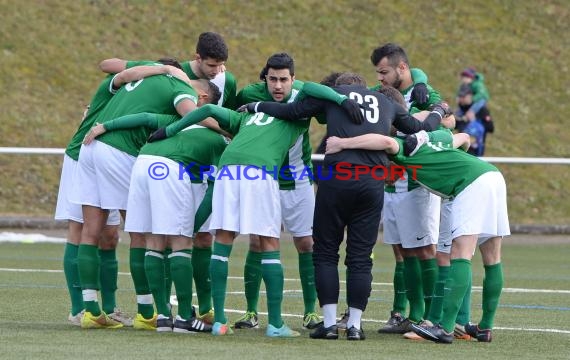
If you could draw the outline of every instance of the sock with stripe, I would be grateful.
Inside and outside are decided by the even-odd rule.
[[[144,265],[146,249],[144,248],[130,248],[129,257],[130,270],[137,298],[137,312],[141,314],[146,319],[152,318],[154,314],[153,298],[149,287]]]
[[[148,250],[145,252],[144,267],[148,284],[154,300],[157,311],[157,313],[168,317],[170,316],[170,308],[169,310],[166,294],[165,269],[164,253],[156,250]]]
[[[265,285],[267,293],[268,323],[279,329],[283,326],[283,322],[281,314],[281,307],[283,298],[284,278],[283,270],[280,259],[280,251],[271,251],[269,252],[262,252],[261,267],[262,265],[262,275]]]
[[[228,272],[228,261],[233,246],[214,242],[210,264],[210,274],[212,289],[212,297],[213,301],[215,322],[219,322],[223,324],[227,324],[227,319],[224,312],[225,301]]]
[[[169,255],[170,259],[170,267],[173,281],[175,286],[178,303],[178,315],[186,320],[190,319],[192,316],[192,284],[193,270],[192,261],[193,253],[192,249],[186,249],[173,252]]]
[[[95,316],[98,316],[102,313],[97,299],[97,291],[99,288],[99,274],[100,260],[97,246],[82,244],[78,246],[78,253],[77,257],[79,274],[82,288],[82,294],[85,310],[91,313]]]

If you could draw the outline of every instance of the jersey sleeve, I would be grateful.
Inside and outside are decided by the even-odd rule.
[[[190,112],[177,122],[173,123],[166,127],[166,133],[167,137],[171,137],[182,130],[191,125],[193,125],[209,117],[216,119],[221,127],[231,132],[232,119],[232,114],[240,114],[231,110],[217,106],[218,105],[207,104]]]
[[[136,114],[132,114],[121,116],[121,117],[104,122],[103,125],[106,131],[112,131],[125,129],[129,129],[138,127],[143,126],[155,129],[159,128],[159,121],[161,117],[167,116],[171,117],[173,115],[166,115],[151,113],[138,113]]]
[[[195,103],[197,106],[198,102],[198,97],[196,91],[191,87],[182,81],[178,79],[172,77],[172,81],[174,81],[174,97],[173,106],[177,106],[182,100],[188,99]]]
[[[260,102],[257,107],[257,111],[264,113],[279,119],[288,120],[301,120],[306,121],[306,119],[322,113],[326,102],[312,97],[308,97],[301,100],[290,103]]]
[[[434,112],[430,113],[426,119],[423,122],[410,115],[406,109],[396,104],[392,105],[396,108],[395,114],[395,118],[393,124],[398,130],[406,134],[412,134],[422,130],[424,130],[428,132],[436,130],[441,122],[441,118],[439,114]]]

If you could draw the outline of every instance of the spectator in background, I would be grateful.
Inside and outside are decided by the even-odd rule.
[[[465,132],[471,136],[471,145],[467,153],[477,156],[483,156],[485,146],[486,134],[494,132],[494,125],[489,111],[485,104],[475,113],[475,117],[473,119],[469,119],[467,115],[474,106],[475,100],[474,102],[475,95],[472,90],[471,85],[463,83],[460,87],[457,96],[457,103],[458,107],[455,115],[456,117],[456,130],[459,132]]]
[[[460,74],[460,88],[465,84],[469,85],[473,94],[472,105],[465,113],[469,121],[473,121],[475,119],[475,115],[481,108],[485,106],[490,99],[489,93],[485,85],[484,80],[484,76],[473,68],[469,67],[464,69]]]

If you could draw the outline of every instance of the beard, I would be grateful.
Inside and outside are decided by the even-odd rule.
[[[397,73],[396,72],[396,77],[391,86],[397,89],[399,89],[402,83],[402,81],[399,74]]]

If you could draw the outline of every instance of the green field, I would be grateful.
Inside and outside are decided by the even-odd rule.
[[[103,76],[96,66],[104,58],[153,59],[170,55],[184,61],[193,58],[198,33],[209,30],[221,33],[227,41],[230,53],[227,68],[235,74],[240,88],[258,79],[260,69],[271,54],[286,51],[295,58],[297,79],[318,81],[332,71],[354,71],[362,74],[370,84],[376,83],[375,70],[369,59],[372,49],[387,42],[397,42],[407,50],[412,65],[424,69],[431,84],[450,102],[454,104],[459,72],[466,66],[474,66],[484,74],[491,95],[490,108],[496,122],[496,133],[488,137],[487,156],[546,157],[570,157],[569,84],[570,36],[570,3],[566,0],[377,1],[303,0],[279,1],[194,1],[148,0],[114,1],[63,0],[41,1],[0,0],[0,126],[1,132],[0,147],[65,147],[78,125],[82,112]],[[566,187],[569,177],[569,166],[500,165],[508,184],[510,217],[512,224],[570,224],[570,209]],[[51,215],[55,206],[62,157],[0,155],[0,214],[31,215]],[[325,129],[315,124],[311,129],[313,144],[317,144]]]
[[[559,237],[542,237],[533,239],[528,236],[513,236],[503,247],[505,275],[505,285],[495,323],[493,343],[455,341],[451,346],[406,340],[396,335],[380,335],[375,330],[386,320],[391,305],[392,291],[391,284],[392,268],[391,249],[380,243],[375,250],[374,283],[369,305],[363,316],[367,340],[359,342],[312,340],[308,338],[308,331],[301,330],[302,299],[295,252],[289,238],[284,236],[282,254],[286,277],[283,310],[286,322],[294,329],[302,331],[302,337],[294,339],[270,339],[265,337],[263,331],[266,325],[264,295],[260,297],[261,330],[239,330],[234,336],[214,337],[208,334],[185,335],[135,331],[131,329],[107,330],[82,330],[66,323],[69,305],[62,267],[63,244],[0,243],[0,335],[3,359],[50,358],[103,358],[137,359],[150,357],[163,358],[196,358],[229,359],[239,357],[250,359],[272,358],[277,359],[323,359],[338,358],[371,359],[463,358],[472,357],[491,359],[567,359],[570,340],[570,264],[570,239]],[[245,306],[242,273],[246,243],[240,239],[234,247],[230,261],[230,276],[226,309],[230,321],[239,317]],[[118,302],[130,314],[136,311],[134,291],[128,272],[128,247],[123,242],[119,247],[119,279]],[[477,321],[480,315],[481,291],[476,286],[473,291],[473,320]],[[482,280],[482,268],[478,253],[474,259],[474,286],[480,285]],[[344,301],[344,290],[341,285],[341,305]],[[341,278],[345,274],[341,265]],[[24,272],[15,269],[31,269]]]

